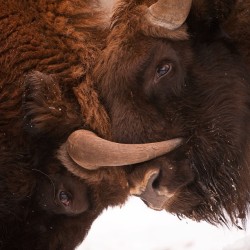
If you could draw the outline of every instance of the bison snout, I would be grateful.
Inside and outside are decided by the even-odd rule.
[[[131,176],[131,186],[130,193],[140,198],[151,208],[155,210],[160,210],[167,209],[178,196],[179,193],[190,183],[194,181],[194,176],[192,171],[186,159],[178,163],[173,164],[168,161],[164,156],[163,158],[153,161],[152,165],[153,165],[158,167],[151,168],[147,166],[137,168]]]
[[[169,192],[166,187],[157,188],[155,185],[155,183],[159,175],[159,171],[156,171],[149,177],[148,182],[144,191],[139,195],[138,196],[151,208],[155,210],[163,210],[167,202],[174,194],[174,193]]]

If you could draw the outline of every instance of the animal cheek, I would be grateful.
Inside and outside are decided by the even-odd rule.
[[[185,159],[178,162],[163,164],[165,165],[161,166],[161,170],[159,174],[157,179],[155,181],[155,187],[157,188],[161,188],[161,189],[165,187],[168,191],[172,193],[175,192],[190,183],[194,180],[194,174],[190,166],[189,161]]]
[[[67,208],[69,209],[67,211],[69,215],[75,215],[80,214],[87,211],[89,209],[90,205],[89,197],[85,194],[81,194],[81,196],[77,197],[75,197],[67,207],[64,205],[66,211],[66,207]]]

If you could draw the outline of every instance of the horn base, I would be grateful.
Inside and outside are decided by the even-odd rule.
[[[157,26],[170,30],[175,30],[181,27],[184,23],[190,11],[192,3],[192,0],[157,0],[159,1],[149,7],[147,12],[145,15],[145,17],[148,21],[150,23],[156,26]]]

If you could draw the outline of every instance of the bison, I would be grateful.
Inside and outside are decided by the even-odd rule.
[[[250,1],[193,1],[193,6],[189,13],[190,1],[159,1],[148,8],[130,1],[120,5],[114,13],[112,27],[107,39],[107,45],[93,72],[93,81],[97,83],[100,95],[111,119],[112,140],[121,143],[142,144],[152,142],[167,141],[174,138],[182,139],[182,145],[171,152],[147,162],[135,164],[124,168],[130,188],[130,193],[141,197],[149,207],[158,210],[164,209],[172,213],[199,221],[204,220],[214,224],[229,223],[236,225],[238,220],[246,218],[249,201],[249,124],[250,120],[249,99],[249,30],[245,24],[250,17],[248,13]],[[181,22],[188,16],[185,26]]]
[[[0,188],[2,195],[0,199],[0,249],[73,249],[82,241],[96,217],[107,207],[123,204],[129,195],[139,196],[150,207],[157,210],[165,209],[170,212],[197,220],[205,220],[215,224],[231,222],[237,225],[237,218],[245,220],[249,199],[248,136],[249,122],[249,48],[248,43],[249,31],[243,26],[250,18],[245,8],[250,6],[248,1],[194,1],[146,0],[120,1],[112,17],[111,27],[105,14],[101,12],[98,1],[79,0],[39,1],[28,0],[6,1],[0,0],[0,27]]]

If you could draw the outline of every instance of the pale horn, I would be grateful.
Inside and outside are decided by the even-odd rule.
[[[77,130],[71,134],[62,148],[64,148],[71,159],[80,166],[86,169],[91,170],[95,170],[102,167],[113,166],[120,166],[134,164],[147,161],[165,154],[173,150],[177,147],[181,145],[183,139],[178,138],[165,141],[152,143],[142,144],[122,144],[109,141],[103,139],[99,137],[94,133],[87,130]]]
[[[146,16],[145,16],[149,23],[165,28],[169,30],[174,30],[180,27],[185,21],[190,11],[192,3],[192,0],[158,0],[155,4],[151,5],[148,9]]]

